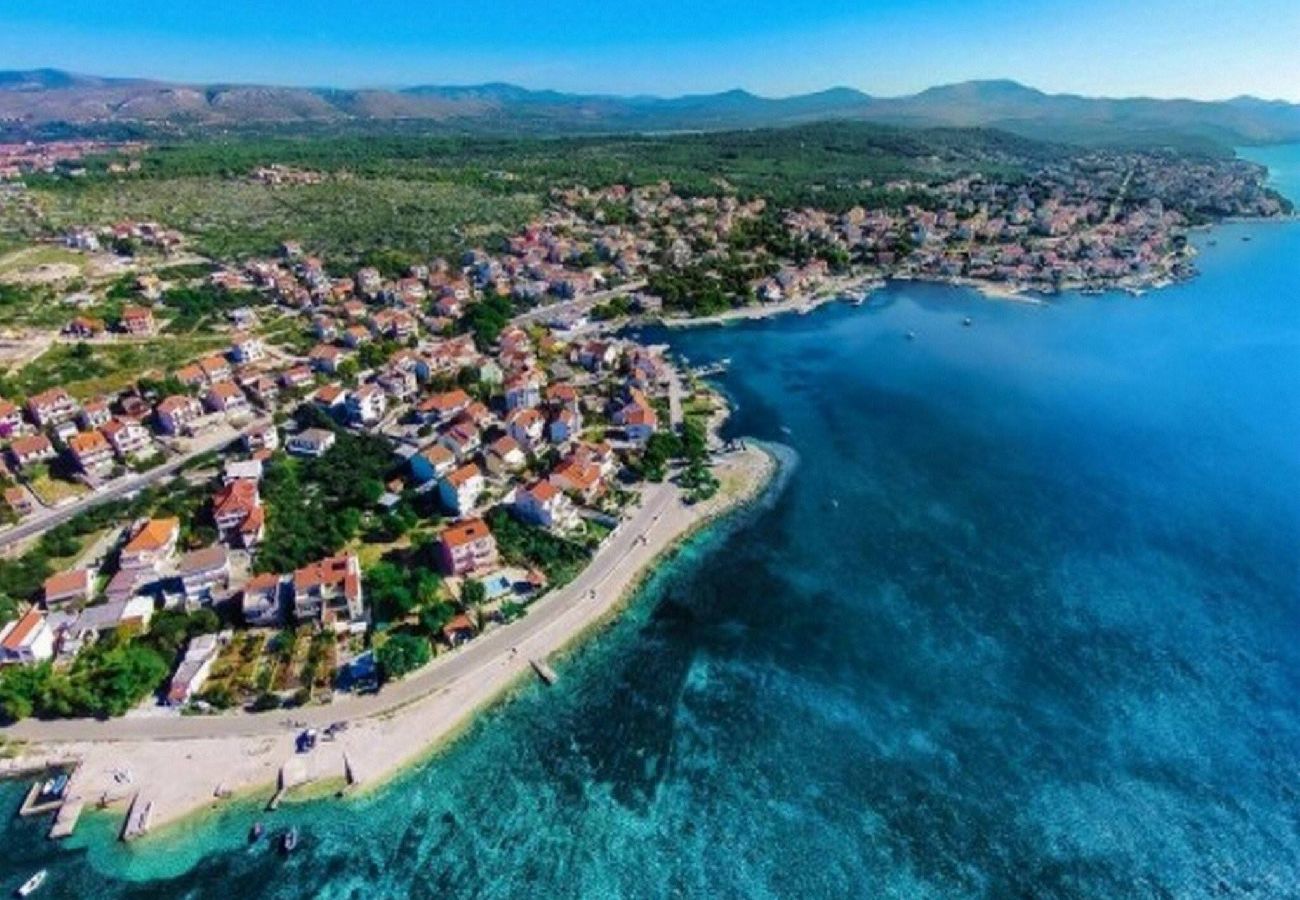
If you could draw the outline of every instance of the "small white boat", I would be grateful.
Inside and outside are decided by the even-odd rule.
[[[25,897],[29,896],[39,889],[44,883],[48,875],[47,870],[42,869],[26,881],[16,892],[17,896],[21,897]]]

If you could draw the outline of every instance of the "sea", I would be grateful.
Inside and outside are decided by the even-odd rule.
[[[694,364],[731,360],[718,383],[736,407],[726,433],[765,442],[781,460],[781,473],[760,501],[693,539],[651,576],[621,619],[560,661],[557,686],[528,685],[486,713],[456,742],[372,796],[291,804],[272,814],[240,804],[127,847],[114,840],[116,820],[89,814],[75,837],[57,846],[43,838],[49,822],[7,819],[0,842],[0,891],[48,867],[47,897],[901,898],[1028,897],[1300,897],[1300,223],[1246,222],[1197,232],[1199,278],[1160,291],[1006,301],[947,286],[895,281],[860,306],[833,303],[813,313],[695,330],[645,332]],[[1279,188],[1300,199],[1300,146],[1246,152],[1270,166]],[[302,847],[289,858],[245,839],[252,820],[301,829]],[[16,810],[25,785],[0,785],[1,803]]]

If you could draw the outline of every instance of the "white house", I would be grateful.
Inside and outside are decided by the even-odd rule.
[[[54,656],[54,632],[49,626],[44,615],[37,608],[32,608],[17,620],[8,623],[0,629],[0,664],[27,664],[49,660]]]
[[[477,465],[473,463],[469,463],[449,473],[439,481],[439,492],[443,505],[456,514],[464,514],[473,508],[485,486],[485,480]]]

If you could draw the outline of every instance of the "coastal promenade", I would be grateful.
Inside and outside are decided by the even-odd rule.
[[[221,802],[224,797],[309,785],[372,787],[426,757],[433,748],[465,726],[475,713],[532,675],[530,659],[553,656],[612,613],[660,556],[701,524],[756,496],[775,470],[775,462],[766,452],[752,447],[724,455],[716,468],[723,488],[712,500],[692,506],[683,503],[680,489],[667,483],[647,486],[640,506],[573,582],[536,602],[527,615],[513,623],[488,632],[375,695],[339,697],[334,703],[286,712],[208,716],[137,715],[111,720],[24,721],[0,730],[0,737],[25,744],[21,756],[7,764],[17,772],[42,761],[80,761],[67,796],[89,804],[117,806],[143,794],[152,805],[155,828]],[[347,721],[349,728],[308,755],[294,753],[294,736],[302,727],[321,727]]]

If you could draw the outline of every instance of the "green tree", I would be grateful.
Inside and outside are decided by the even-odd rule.
[[[385,681],[396,680],[428,663],[432,656],[432,651],[428,640],[415,634],[399,633],[390,636],[376,651],[376,658]]]

